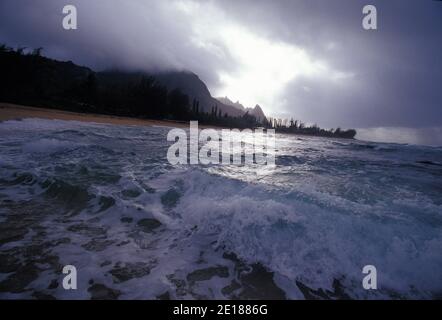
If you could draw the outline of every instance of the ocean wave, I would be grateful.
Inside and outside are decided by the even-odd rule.
[[[234,166],[171,166],[167,161],[167,128],[127,127],[32,119],[30,120],[1,122],[0,191],[0,254],[7,259],[7,273],[0,271],[0,297],[18,296],[27,298],[42,292],[60,299],[67,298],[66,291],[50,283],[59,276],[59,265],[74,264],[81,275],[75,298],[89,298],[101,292],[123,299],[157,298],[165,295],[175,299],[276,298],[431,298],[442,292],[442,235],[440,172],[438,164],[442,163],[442,153],[435,148],[338,141],[320,138],[277,136],[277,166],[270,168],[252,165]],[[363,266],[373,264],[378,268],[380,290],[368,292],[361,287]],[[27,265],[33,276],[17,282],[21,264]]]
[[[45,138],[30,142],[24,144],[22,148],[23,152],[34,153],[51,153],[58,152],[71,149],[78,147],[78,144],[70,141],[56,139],[50,138]]]
[[[197,171],[185,172],[181,179],[184,183],[184,192],[175,210],[178,214],[179,220],[172,223],[173,227],[197,226],[199,234],[216,235],[217,244],[223,246],[251,264],[258,262],[292,281],[300,280],[311,287],[331,289],[335,279],[346,278],[345,284],[353,291],[351,283],[359,281],[362,267],[372,261],[382,270],[386,289],[413,295],[411,288],[418,286],[423,290],[419,293],[426,297],[427,292],[437,292],[440,288],[437,281],[442,275],[438,270],[438,264],[442,262],[442,257],[435,255],[433,251],[435,243],[441,244],[442,239],[437,235],[436,228],[428,227],[433,237],[411,236],[414,229],[421,228],[405,221],[384,221],[380,226],[378,218],[370,215],[360,216],[350,216],[337,210],[324,210],[320,206],[274,194],[259,187],[208,175]],[[431,275],[424,281],[420,272],[422,263]],[[409,244],[415,245],[420,254],[416,256],[414,251],[409,250]],[[173,179],[181,176],[174,172]],[[407,278],[402,278],[400,274],[407,274]],[[363,294],[362,289],[356,294]]]

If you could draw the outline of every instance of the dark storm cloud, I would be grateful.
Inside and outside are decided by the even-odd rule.
[[[147,0],[125,1],[115,0],[101,1],[79,0],[62,1],[58,0],[8,0],[0,2],[0,41],[15,46],[44,47],[45,54],[59,59],[66,59],[98,69],[113,68],[121,68],[151,70],[160,69],[186,69],[197,73],[210,84],[215,85],[218,78],[212,66],[221,66],[226,69],[232,64],[228,56],[223,59],[191,44],[192,27],[185,15],[179,15],[170,2]],[[78,30],[68,31],[62,29],[62,8],[69,3],[75,5],[78,11]]]
[[[321,78],[300,76],[294,79],[283,89],[284,104],[276,109],[271,106],[262,106],[276,116],[292,115],[307,122],[314,122],[327,127],[395,127],[430,128],[442,126],[442,58],[442,2],[427,0],[333,0],[281,0],[277,1],[257,0],[241,0],[206,1],[200,0],[193,2],[211,6],[231,20],[263,38],[292,45],[304,49],[313,60],[326,61],[333,69],[354,75],[350,79],[337,86]],[[79,12],[79,31],[67,32],[61,29],[61,9],[65,2],[53,0],[29,1],[6,0],[0,3],[0,41],[13,45],[44,46],[47,54],[60,59],[68,59],[97,68],[121,67],[135,69],[188,69],[198,73],[213,90],[219,86],[219,71],[228,72],[239,68],[222,41],[212,40],[209,48],[194,43],[195,31],[192,27],[192,7],[187,15],[176,9],[177,4],[189,1],[95,1],[77,0],[68,2],[77,5]],[[379,28],[376,32],[362,30],[362,6],[373,3],[377,7]],[[209,20],[214,12],[197,12],[193,18],[206,14]],[[442,144],[441,138],[430,143]],[[214,23],[221,23],[214,18]]]

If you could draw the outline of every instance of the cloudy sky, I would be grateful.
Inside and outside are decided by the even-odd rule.
[[[44,54],[58,59],[69,60],[100,70],[108,68],[121,68],[137,70],[192,70],[206,82],[213,96],[226,96],[247,106],[261,105],[268,116],[293,117],[328,128],[357,128],[361,139],[442,145],[442,2],[430,0],[242,0],[205,1],[201,0],[65,0],[1,0],[0,5],[0,41],[11,46],[44,47]],[[378,12],[378,31],[367,31],[362,28],[362,8],[367,4],[375,4]],[[78,8],[78,30],[65,31],[62,27],[62,7],[72,3]]]

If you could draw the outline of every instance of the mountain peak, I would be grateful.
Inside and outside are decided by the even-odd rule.
[[[235,108],[244,112],[248,112],[249,114],[254,116],[260,121],[261,121],[267,118],[266,117],[262,109],[258,104],[253,108],[245,108],[239,101],[235,103],[226,96],[226,97],[217,98],[217,100],[226,105],[231,106]]]
[[[246,109],[238,100],[236,103],[231,100],[226,96],[227,97],[223,97],[217,98],[217,100],[226,105],[232,106],[233,107],[242,111],[245,111]]]
[[[254,116],[260,121],[261,121],[267,118],[266,117],[261,107],[257,104],[253,109],[251,108],[249,108],[247,109],[249,113],[250,114]]]

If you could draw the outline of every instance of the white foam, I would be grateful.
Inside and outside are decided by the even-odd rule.
[[[274,168],[242,167],[170,167],[166,159],[167,142],[165,129],[99,125],[53,120],[29,120],[0,122],[1,162],[15,167],[2,167],[1,178],[12,182],[18,175],[29,171],[36,180],[35,184],[6,185],[0,192],[7,199],[15,201],[32,201],[45,204],[54,211],[40,223],[46,229],[48,241],[68,237],[72,241],[52,248],[50,252],[60,258],[60,263],[78,265],[83,290],[70,298],[89,298],[87,290],[89,278],[122,291],[121,299],[152,298],[169,290],[174,298],[196,298],[189,290],[182,296],[175,296],[171,275],[181,281],[195,269],[217,265],[229,267],[229,277],[200,283],[192,289],[213,298],[224,298],[220,291],[235,276],[233,262],[222,258],[223,251],[231,251],[248,263],[260,262],[275,274],[275,282],[293,298],[302,297],[294,281],[300,281],[313,288],[331,289],[334,278],[340,279],[347,291],[355,298],[389,298],[388,289],[408,297],[427,297],[442,290],[442,246],[440,189],[434,188],[437,183],[437,168],[429,170],[411,165],[423,156],[436,163],[442,163],[441,150],[409,146],[394,146],[390,152],[377,152],[373,149],[353,148],[347,143],[332,144],[329,140],[305,137],[301,140],[291,136],[278,136],[277,155],[287,159]],[[82,183],[91,195],[95,196],[79,214],[67,219],[64,206],[44,196],[41,184],[48,178],[66,180],[71,184]],[[150,275],[116,284],[108,272],[116,262],[154,261]],[[83,246],[90,241],[101,241],[102,237],[68,231],[68,227],[80,223],[106,230],[105,240],[113,241],[100,252],[87,251]],[[374,264],[378,269],[380,291],[372,296],[361,288],[362,269],[365,264]],[[137,226],[139,219],[158,219],[163,224],[153,233],[140,232]],[[48,281],[55,277],[54,270],[45,271],[30,287],[46,291]],[[100,213],[100,196],[113,198],[116,204]],[[119,180],[108,182],[94,178],[102,173],[122,176]],[[140,195],[132,198],[123,196],[122,189],[138,190]],[[164,196],[171,190],[175,191],[172,203],[164,206]],[[9,246],[33,244],[30,233],[22,240]],[[51,293],[60,298],[69,298],[67,294],[58,289]],[[87,169],[88,174],[75,173],[77,163]],[[121,223],[121,217],[133,218],[133,223]],[[112,263],[107,266],[99,266],[107,259]],[[57,161],[47,156],[57,152]],[[0,211],[0,215],[11,213],[5,209]],[[74,150],[71,154],[61,151]]]

